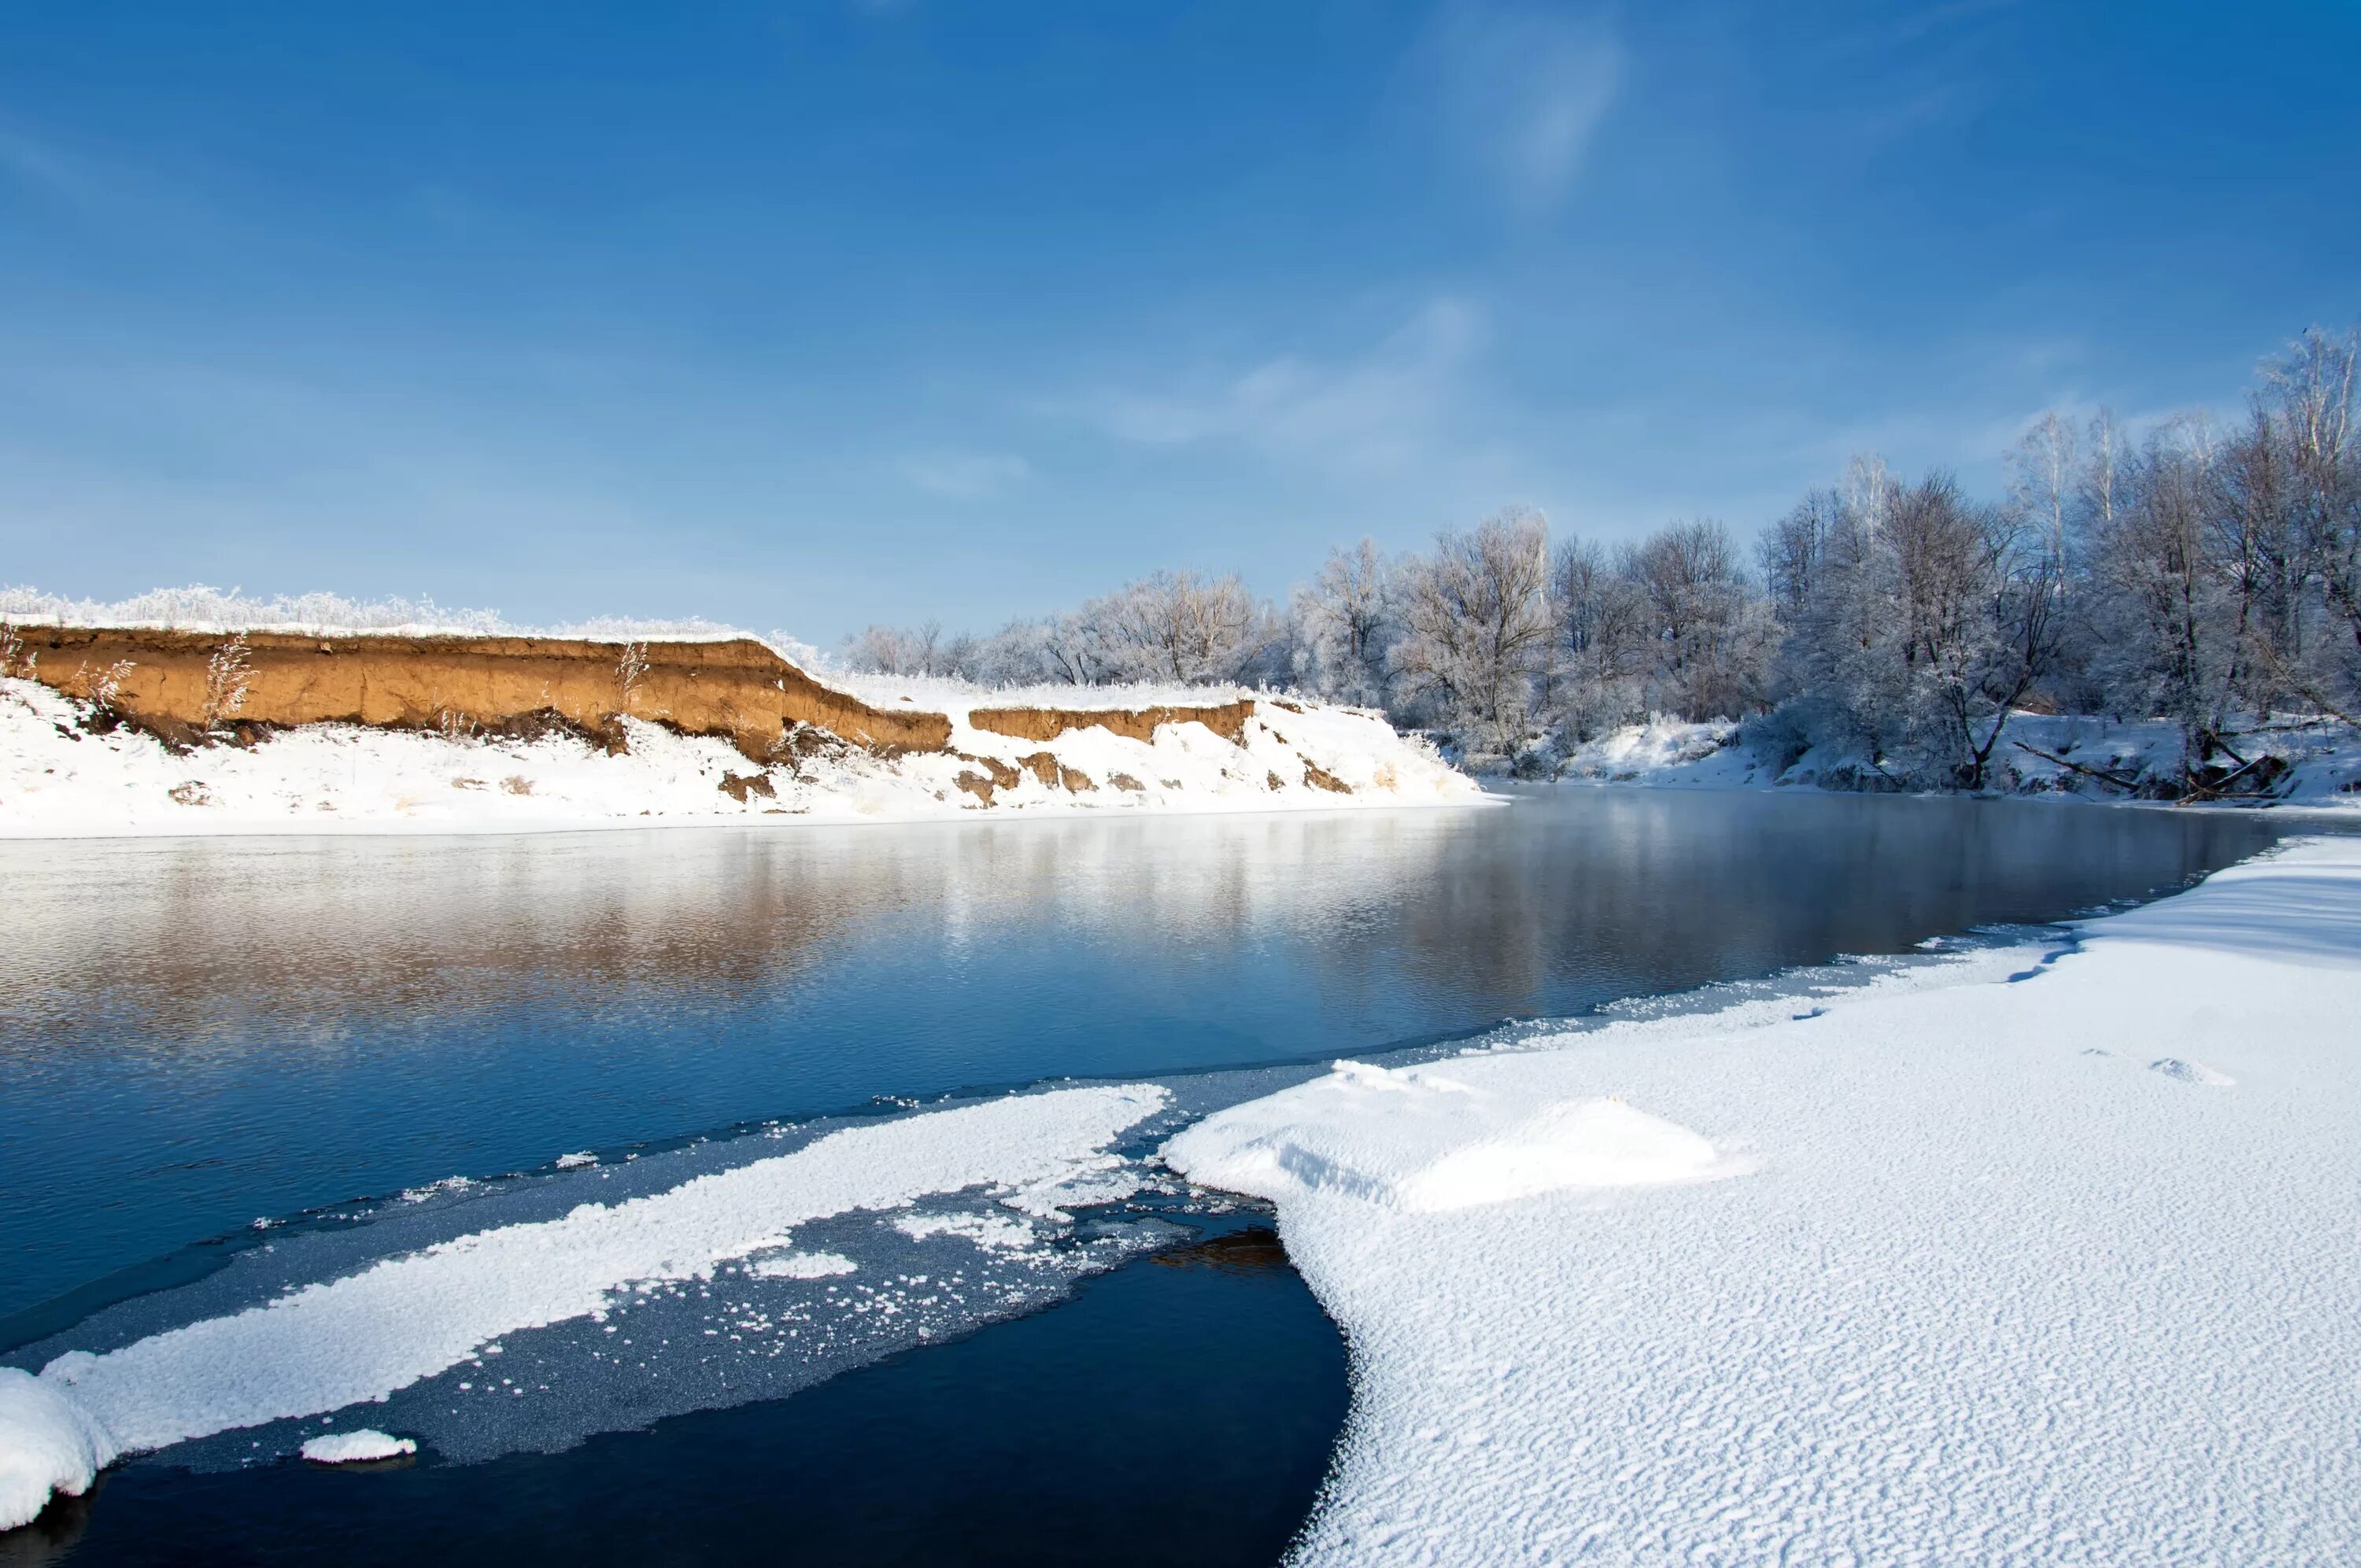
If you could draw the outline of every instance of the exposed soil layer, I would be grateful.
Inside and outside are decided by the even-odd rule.
[[[765,763],[786,757],[798,727],[808,726],[882,755],[941,751],[950,740],[950,721],[939,713],[883,711],[822,685],[752,640],[626,642],[518,637],[314,637],[259,632],[247,634],[242,700],[225,712],[225,682],[208,668],[229,641],[219,634],[124,629],[23,628],[24,652],[38,656],[34,677],[71,696],[93,697],[112,681],[111,709],[169,740],[190,740],[234,723],[249,728],[345,721],[379,727],[522,734],[563,728],[613,744],[620,739],[618,714],[652,720],[688,734],[728,737],[749,760]]]
[[[1256,705],[1250,700],[1242,699],[1226,704],[1198,707],[1154,707],[1138,709],[979,708],[971,711],[967,720],[975,729],[1038,742],[1051,742],[1069,730],[1100,727],[1120,736],[1152,743],[1156,730],[1160,725],[1195,721],[1235,744],[1244,744],[1245,726]]]

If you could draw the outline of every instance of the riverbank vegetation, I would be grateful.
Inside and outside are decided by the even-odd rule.
[[[1388,557],[1367,541],[1338,551],[1283,604],[1257,600],[1237,576],[1162,571],[1065,613],[1015,622],[986,637],[878,625],[849,641],[843,658],[854,670],[1022,685],[1139,681],[1298,686],[1328,698],[1381,707],[1399,724],[1433,731],[1464,762],[1546,776],[1587,743],[1648,718],[1744,719],[1744,741],[1774,774],[1807,752],[1841,757],[1867,787],[1989,788],[2024,754],[2012,732],[2017,713],[2169,721],[2178,739],[2165,787],[2198,795],[2266,786],[2273,771],[2242,737],[2300,718],[2350,729],[2361,719],[2361,454],[2353,433],[2356,339],[2312,330],[2262,367],[2235,421],[2199,413],[2134,424],[2109,412],[2042,414],[2006,455],[2006,494],[1973,497],[1950,474],[1899,475],[1867,455],[1747,540],[1718,519],[1680,520],[1624,544],[1555,532],[1539,512],[1517,508],[1441,535],[1429,552]]]

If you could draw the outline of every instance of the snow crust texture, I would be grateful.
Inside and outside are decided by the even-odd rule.
[[[74,1349],[52,1358],[37,1376],[0,1367],[0,1516],[10,1527],[33,1518],[52,1491],[76,1496],[117,1454],[151,1451],[218,1433],[378,1402],[435,1375],[503,1354],[500,1338],[563,1322],[638,1310],[653,1292],[713,1278],[725,1265],[758,1279],[819,1280],[852,1271],[852,1260],[827,1252],[793,1252],[792,1227],[842,1215],[906,1209],[922,1198],[981,1189],[1033,1215],[1137,1187],[1107,1146],[1167,1105],[1169,1092],[1155,1084],[1079,1088],[1024,1094],[835,1130],[791,1152],[700,1176],[665,1190],[612,1203],[582,1202],[559,1217],[482,1229],[295,1289],[243,1310],[185,1323],[98,1354]]]
[[[1358,1067],[1212,1116],[1170,1142],[1167,1157],[1193,1177],[1275,1200],[1289,1252],[1348,1335],[1355,1401],[1330,1485],[1294,1555],[1301,1563],[2361,1563],[2361,841],[2324,839],[2224,872],[2183,896],[2085,926],[2073,952],[2003,951],[1796,1009],[1793,1004],[1626,1024],[1381,1077]]]

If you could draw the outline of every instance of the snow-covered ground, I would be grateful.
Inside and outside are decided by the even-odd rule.
[[[1445,804],[1480,800],[1480,792],[1417,738],[1399,736],[1381,718],[1348,708],[1259,704],[1238,746],[1197,722],[1161,725],[1149,743],[1091,726],[1040,743],[975,728],[955,708],[950,752],[883,760],[852,749],[762,770],[720,739],[684,737],[650,723],[625,718],[631,750],[617,757],[560,734],[531,742],[324,724],[278,734],[247,750],[223,743],[176,754],[155,739],[126,729],[93,734],[84,705],[30,680],[0,680],[0,836],[518,829],[729,821],[906,820],[957,817],[969,812],[1268,810]],[[1051,778],[1025,764],[1045,751],[1058,765]],[[1314,782],[1323,775],[1350,793]]]
[[[1659,718],[1625,727],[1583,745],[1563,759],[1556,776],[1567,782],[1668,787],[1856,788],[1879,782],[1860,755],[1809,751],[1781,770],[1746,745],[1740,724],[1726,720],[1697,722]],[[2136,798],[2138,785],[2172,780],[2180,752],[2178,729],[2168,721],[2113,722],[2102,718],[2014,714],[1993,759],[1992,788],[1997,792],[2114,800]],[[2291,769],[2269,791],[2274,803],[2313,809],[2361,810],[2361,738],[2344,726],[2326,722],[2277,726],[2232,740],[2249,761],[2267,754],[2283,759]]]
[[[1905,972],[1816,1006],[1758,1001],[1721,1014],[1630,1023],[1390,1072],[1357,1066],[1211,1116],[1171,1141],[1166,1157],[1197,1180],[1275,1200],[1287,1248],[1350,1341],[1355,1399],[1335,1470],[1296,1556],[1304,1563],[2361,1563],[2361,839],[2322,839],[2220,873],[2190,894],[2083,926],[2071,950],[2000,949]]]

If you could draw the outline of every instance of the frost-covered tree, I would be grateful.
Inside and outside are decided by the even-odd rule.
[[[2318,636],[2290,657],[2282,673],[2313,707],[2361,725],[2361,444],[2355,428],[2356,367],[2361,367],[2361,342],[2353,334],[2335,336],[2313,328],[2263,369],[2264,397],[2273,412],[2286,455],[2291,512],[2323,620]]]
[[[1234,680],[1259,648],[1258,634],[1264,631],[1262,611],[1235,573],[1215,578],[1187,571],[1159,571],[1086,607],[1118,678],[1192,683]]]
[[[1553,555],[1549,586],[1552,645],[1546,666],[1547,706],[1562,748],[1578,744],[1620,723],[1645,716],[1644,676],[1653,659],[1646,611],[1640,589],[1596,541],[1566,540]]]
[[[1538,511],[1517,508],[1488,519],[1470,531],[1442,533],[1433,554],[1414,560],[1403,575],[1403,636],[1394,652],[1393,668],[1408,695],[1430,704],[1444,722],[1464,731],[1470,751],[1510,757],[1520,749],[1532,722],[1535,681],[1543,667],[1551,634],[1547,523]]]
[[[2125,717],[2173,718],[2181,730],[2185,763],[2202,762],[2210,753],[2223,719],[2235,627],[2224,580],[2208,555],[2213,477],[2201,430],[2183,423],[2154,433],[2140,455],[2111,477],[2111,506],[2092,517],[2086,551],[2093,672],[2114,711]]]
[[[1645,698],[1651,709],[1695,719],[1738,715],[1754,706],[1763,692],[1759,654],[1763,637],[1739,554],[1726,527],[1709,519],[1672,524],[1647,537],[1630,556],[1624,572],[1639,591],[1654,652]]]
[[[1389,696],[1389,653],[1400,634],[1391,570],[1370,539],[1364,538],[1352,550],[1333,549],[1313,583],[1297,589],[1292,602],[1296,674],[1304,684],[1323,696],[1363,706],[1382,706]]]

